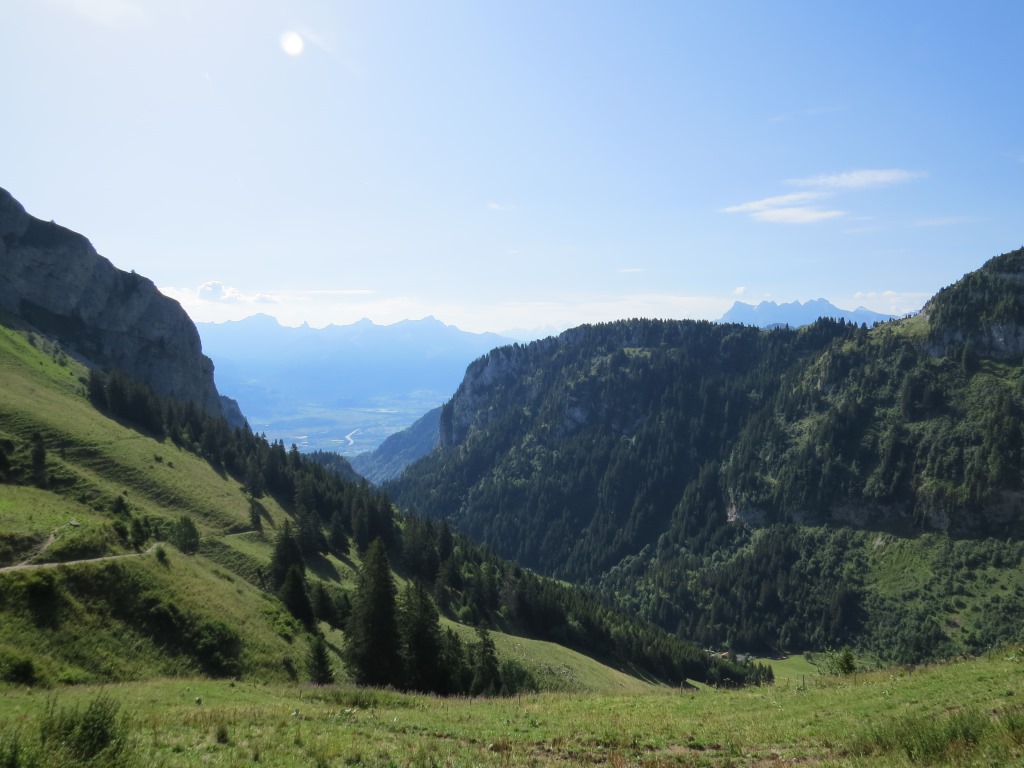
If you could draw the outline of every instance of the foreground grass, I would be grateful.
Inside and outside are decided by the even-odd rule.
[[[982,659],[904,671],[885,671],[844,679],[816,676],[804,687],[785,685],[737,691],[705,690],[698,693],[654,688],[645,693],[542,694],[502,700],[445,699],[335,686],[324,688],[198,680],[163,680],[95,688],[77,687],[50,692],[0,688],[0,763],[5,744],[20,743],[20,765],[45,764],[46,753],[38,746],[40,726],[49,710],[80,711],[99,696],[119,702],[124,741],[118,758],[124,765],[169,766],[323,766],[346,765],[397,766],[529,765],[766,766],[790,764],[822,766],[1015,765],[1024,761],[1024,706],[1015,700],[1024,676],[1024,654],[1008,650]]]

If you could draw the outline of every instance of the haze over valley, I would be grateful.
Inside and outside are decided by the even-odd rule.
[[[1017,97],[1024,5],[753,3],[395,3],[42,0],[1,3],[0,238],[0,766],[366,766],[865,767],[1024,765],[1024,101]]]

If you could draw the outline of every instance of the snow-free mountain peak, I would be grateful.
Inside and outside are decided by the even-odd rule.
[[[822,297],[804,302],[796,301],[780,304],[770,300],[762,301],[757,306],[737,300],[718,322],[745,324],[763,328],[782,325],[798,327],[812,323],[820,317],[829,317],[859,324],[865,323],[869,325],[894,319],[895,316],[879,313],[860,307],[855,310],[840,309]]]

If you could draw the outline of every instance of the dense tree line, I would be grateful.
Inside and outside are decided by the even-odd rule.
[[[269,494],[294,515],[279,528],[269,569],[258,576],[260,584],[277,595],[292,614],[315,637],[318,621],[346,630],[346,658],[358,682],[445,693],[502,694],[532,686],[529,674],[513,660],[498,660],[487,627],[511,624],[530,635],[562,643],[615,663],[633,665],[673,683],[688,678],[726,685],[769,680],[768,668],[718,659],[653,625],[623,617],[606,604],[576,588],[554,583],[501,559],[440,524],[411,515],[399,521],[386,493],[342,476],[325,455],[310,458],[244,428],[230,429],[224,420],[210,417],[189,404],[167,401],[124,375],[92,372],[88,388],[91,401],[102,411],[204,457],[214,468],[237,479],[253,505],[253,526],[262,527],[259,499]],[[307,562],[329,552],[343,557],[351,544],[364,557],[360,580],[352,593],[307,577]],[[442,610],[464,624],[478,628],[475,642],[463,642],[457,633],[439,628]],[[332,673],[315,638],[308,661],[309,675],[326,679]],[[165,537],[179,536],[192,551],[199,543],[185,524],[178,523]],[[412,586],[397,595],[390,574],[390,563],[412,580]]]
[[[666,628],[699,642],[748,650],[828,646],[861,638],[896,659],[904,651],[876,640],[884,635],[905,645],[915,659],[942,651],[942,628],[912,637],[892,632],[890,605],[865,589],[852,544],[829,530],[805,534],[798,525],[852,525],[907,533],[936,529],[971,538],[1022,534],[1024,521],[1011,504],[1024,483],[1024,378],[1019,340],[1024,337],[1024,302],[1020,301],[1024,250],[1003,255],[936,296],[921,316],[872,328],[826,319],[797,330],[771,330],[696,322],[635,320],[576,328],[555,339],[502,348],[470,367],[464,386],[441,412],[441,446],[384,487],[401,505],[439,521],[544,574],[599,586],[600,593]],[[1007,622],[985,620],[978,638],[1000,625],[1003,639],[1013,634]],[[762,536],[750,533],[749,527],[782,526]]]

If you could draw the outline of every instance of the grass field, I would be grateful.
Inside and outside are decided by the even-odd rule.
[[[0,544],[8,547],[0,566],[110,557],[120,558],[41,570],[0,570],[0,679],[12,676],[9,666],[32,662],[32,679],[43,687],[199,674],[200,669],[182,637],[172,644],[156,627],[169,620],[188,637],[221,620],[236,630],[242,640],[234,661],[242,679],[276,683],[303,676],[308,636],[263,588],[276,535],[288,514],[269,496],[260,500],[263,531],[251,531],[249,502],[236,480],[215,472],[205,461],[171,443],[134,432],[100,414],[83,398],[83,368],[19,334],[0,328],[0,437],[12,464],[26,467],[33,434],[41,434],[47,447],[48,488],[0,482]],[[500,657],[517,660],[545,690],[573,692],[650,690],[650,685],[625,670],[614,669],[564,647],[494,631],[493,638]],[[159,561],[149,540],[135,547],[116,532],[116,525],[146,517],[173,521],[186,513],[196,521],[201,535],[199,554],[184,557],[165,541]],[[320,556],[307,562],[308,576],[350,590],[361,562],[354,549],[346,557]],[[344,635],[321,625],[337,666],[342,671],[337,651],[344,646]],[[468,642],[475,642],[475,630],[444,620]],[[114,514],[115,502],[128,511]]]
[[[48,489],[0,482],[0,563],[72,560],[79,554],[120,559],[0,573],[0,681],[0,698],[0,768],[85,765],[164,766],[424,766],[499,765],[780,766],[1024,765],[1024,703],[1017,703],[1024,674],[1024,651],[1011,649],[977,660],[914,669],[862,672],[847,678],[826,677],[802,655],[772,662],[777,685],[748,690],[667,689],[554,644],[493,632],[497,653],[526,667],[546,693],[501,700],[443,699],[337,685],[318,689],[299,682],[309,637],[276,599],[258,588],[285,511],[269,497],[262,500],[264,533],[250,531],[249,503],[235,479],[219,474],[193,453],[126,429],[95,411],[83,396],[83,369],[43,344],[0,328],[0,445],[12,466],[26,467],[35,433],[47,444]],[[907,590],[941,590],[946,574],[971,573],[971,582],[948,597],[948,621],[968,625],[974,615],[1024,595],[1020,548],[997,542],[983,552],[932,534],[912,541],[882,533],[867,555],[877,593],[899,599]],[[184,514],[196,520],[202,539],[199,554],[186,557],[168,544],[132,546],[114,530],[118,520],[150,517],[174,521]],[[218,621],[235,628],[238,640],[228,679],[202,678],[203,657],[190,653],[192,639],[217,639]],[[309,564],[310,576],[349,589],[359,563],[354,553],[344,559],[325,557]],[[321,626],[339,671],[343,633]],[[172,618],[176,640],[153,629]],[[470,641],[475,630],[445,621]],[[114,515],[115,502],[127,506],[127,518]]]
[[[776,683],[780,685],[800,685],[809,677],[820,675],[820,670],[801,654],[795,654],[782,659],[773,659],[767,658],[757,660],[771,667],[775,676]]]
[[[851,678],[809,677],[806,687],[786,684],[735,691],[708,689],[698,692],[649,688],[641,692],[570,694],[548,693],[509,699],[444,699],[341,686],[323,687],[182,679],[123,684],[98,688],[83,686],[50,692],[0,688],[0,746],[18,741],[26,757],[45,755],[37,736],[48,707],[80,711],[102,694],[120,704],[118,719],[124,734],[121,764],[152,766],[458,766],[491,765],[782,766],[1019,765],[1024,758],[1024,707],[1017,699],[1024,677],[1024,653],[1009,649],[980,659],[908,670],[880,671]]]

